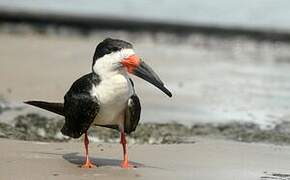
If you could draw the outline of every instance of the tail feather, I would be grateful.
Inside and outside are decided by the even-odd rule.
[[[64,104],[62,103],[47,102],[41,101],[25,101],[24,103],[34,106],[44,109],[57,114],[64,116]]]

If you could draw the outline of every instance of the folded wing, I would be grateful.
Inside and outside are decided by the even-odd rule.
[[[141,105],[138,97],[135,93],[128,101],[128,105],[125,113],[124,128],[125,132],[128,134],[129,134],[135,130],[139,122],[140,118],[141,110]]]

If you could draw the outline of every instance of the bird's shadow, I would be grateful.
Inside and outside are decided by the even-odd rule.
[[[60,153],[55,153],[41,152],[37,152],[33,151],[30,153],[44,154],[51,155],[62,156],[62,158],[70,163],[80,166],[85,162],[85,157],[80,155],[77,152],[64,154]],[[120,167],[122,161],[120,160],[104,158],[98,158],[90,157],[90,159],[93,163],[99,167],[106,166]],[[150,166],[140,163],[134,162],[135,161],[130,161],[130,164],[133,165],[133,168],[137,168],[141,167],[158,169],[163,170],[167,170],[165,169],[160,167]]]
[[[92,162],[94,164],[99,167],[106,166],[117,166],[119,167],[122,161],[120,160],[112,159],[102,158],[98,158],[90,157],[90,159]],[[64,159],[73,164],[80,166],[84,163],[85,159],[85,157],[80,155],[78,155],[78,153],[74,152],[76,153],[70,153],[62,155],[63,159]],[[143,167],[145,167],[145,165],[143,164],[130,161],[131,165],[133,165],[134,168]]]

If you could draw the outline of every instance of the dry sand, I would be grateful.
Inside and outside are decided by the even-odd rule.
[[[90,144],[90,151],[93,162],[100,166],[92,169],[82,169],[78,167],[83,161],[83,143],[44,143],[19,141],[0,139],[0,179],[36,180],[46,179],[77,180],[84,179],[88,180],[93,179],[159,179],[173,180],[180,179],[216,180],[244,180],[275,179],[286,180],[290,178],[290,148],[278,146],[259,144],[248,144],[226,141],[199,139],[193,144],[165,145],[130,145],[129,150],[129,154],[131,162],[138,167],[133,169],[126,170],[119,167],[121,156],[121,146],[117,144]]]

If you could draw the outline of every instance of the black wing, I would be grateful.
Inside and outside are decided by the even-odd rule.
[[[99,110],[99,105],[98,101],[96,97],[91,96],[90,92],[92,88],[92,85],[97,85],[100,81],[99,77],[95,73],[90,73],[80,78],[74,82],[70,89],[66,94],[64,98],[64,107],[65,123],[61,131],[65,135],[75,138],[80,137],[83,133],[87,131],[93,121]]]
[[[38,107],[57,114],[60,115],[64,116],[64,104],[62,103],[51,102],[39,101],[25,101],[24,103],[37,107]]]
[[[141,110],[141,105],[138,97],[135,93],[128,101],[128,105],[126,110],[124,124],[124,131],[128,134],[129,134],[135,130],[139,122],[140,118]]]

